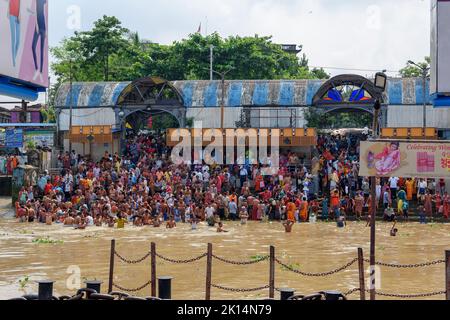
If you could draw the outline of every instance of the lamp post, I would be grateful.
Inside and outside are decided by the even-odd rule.
[[[409,65],[413,65],[418,68],[420,69],[423,82],[423,126],[425,129],[427,125],[426,112],[427,103],[426,98],[426,82],[429,76],[430,67],[424,65],[420,65],[410,60],[408,62]]]
[[[374,301],[376,297],[375,286],[375,266],[376,262],[375,255],[376,229],[375,225],[376,223],[377,203],[376,200],[376,176],[374,175],[371,179],[371,201],[372,205],[371,216],[370,248],[370,279],[371,283],[370,290],[370,299]],[[381,107],[381,102],[378,96],[374,105],[373,137],[374,139],[378,138],[378,120],[379,114]],[[381,72],[376,74],[374,83],[376,88],[380,94],[385,91],[387,83],[387,76]]]

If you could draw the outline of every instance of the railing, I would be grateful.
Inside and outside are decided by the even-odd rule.
[[[196,262],[206,258],[205,300],[211,300],[211,288],[231,292],[255,292],[269,289],[269,298],[273,299],[276,291],[282,290],[275,286],[275,265],[279,265],[288,271],[304,277],[327,277],[345,271],[355,264],[358,263],[359,279],[359,288],[354,288],[343,294],[346,297],[358,292],[360,293],[360,300],[366,300],[365,293],[370,291],[365,288],[365,277],[364,262],[369,262],[368,258],[364,260],[363,249],[358,247],[357,256],[344,265],[333,269],[329,271],[313,273],[294,268],[277,258],[275,254],[275,247],[271,246],[269,254],[249,261],[241,261],[228,259],[214,254],[212,244],[207,244],[207,252],[195,257],[188,259],[177,259],[166,257],[156,252],[156,244],[152,242],[150,251],[140,258],[135,260],[130,260],[125,258],[116,251],[115,246],[116,242],[112,239],[111,244],[111,254],[108,292],[112,291],[113,287],[126,292],[137,292],[151,285],[151,295],[156,297],[156,259],[158,258],[170,263],[177,264],[187,264]],[[212,269],[213,261],[236,266],[249,266],[269,261],[269,281],[267,284],[252,288],[233,288],[212,282]],[[116,256],[123,262],[127,264],[136,264],[141,263],[150,258],[151,260],[151,279],[140,287],[136,288],[126,288],[114,283],[114,260]],[[392,263],[376,262],[377,266],[392,268],[421,268],[445,264],[446,268],[446,277],[445,290],[424,293],[408,294],[387,293],[375,290],[376,295],[384,297],[409,298],[429,297],[431,296],[446,295],[446,299],[450,301],[450,251],[446,251],[445,259],[428,262],[412,264],[396,264]]]

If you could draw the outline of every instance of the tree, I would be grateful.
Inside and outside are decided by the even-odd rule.
[[[371,114],[364,112],[353,112],[327,113],[319,111],[317,108],[311,107],[305,111],[305,118],[308,127],[312,128],[325,129],[352,128],[361,128],[370,127],[374,118]]]
[[[402,78],[418,77],[422,77],[423,75],[423,71],[418,67],[414,65],[407,63],[406,67],[400,70],[400,74]],[[431,58],[429,57],[425,57],[425,61],[423,62],[418,63],[419,66],[423,68],[430,68],[431,62]]]

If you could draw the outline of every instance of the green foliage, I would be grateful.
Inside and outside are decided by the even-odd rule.
[[[300,268],[300,264],[298,263],[292,263],[290,264],[286,264],[290,269],[287,268],[283,266],[281,266],[282,271],[292,271],[289,269],[299,270]]]
[[[32,243],[41,244],[62,244],[65,242],[61,240],[54,240],[47,236],[48,237],[41,238],[37,238],[32,241]]]
[[[186,119],[186,127],[188,128],[192,128],[194,125],[194,118],[192,117],[190,117]]]
[[[315,108],[309,108],[305,113],[305,118],[307,122],[307,126],[311,128],[326,129],[349,128],[360,128],[371,127],[373,119],[372,115],[368,113],[364,112],[357,112],[325,113],[321,112]]]
[[[40,110],[42,116],[44,124],[45,123],[56,123],[56,113],[54,107],[50,106],[52,107],[44,108],[42,108],[41,111]]]
[[[407,63],[406,67],[400,70],[400,74],[402,78],[418,77],[422,77],[423,75],[423,71],[418,67],[414,65],[411,65]],[[418,63],[419,66],[423,68],[430,68],[431,62],[431,58],[429,57],[425,57],[425,61],[423,62]]]
[[[25,276],[23,279],[19,279],[19,284],[22,290],[26,288],[27,287],[30,280],[30,277],[29,276]]]
[[[122,26],[120,21],[115,17],[105,16],[95,22],[92,30],[83,32],[77,32],[71,37],[63,40],[60,45],[51,49],[55,61],[52,65],[53,71],[57,77],[57,82],[53,89],[57,89],[61,82],[68,81],[70,77],[75,81],[128,81],[143,77],[156,75],[169,80],[205,80],[209,79],[210,46],[214,45],[214,69],[219,72],[223,72],[233,69],[226,77],[232,79],[326,79],[330,76],[322,69],[316,69],[310,70],[308,66],[309,61],[304,54],[299,61],[297,56],[283,51],[279,45],[272,43],[271,37],[246,37],[232,36],[226,39],[222,38],[216,33],[206,36],[198,34],[192,34],[186,39],[175,42],[171,45],[163,45],[141,40],[138,33],[130,31]]]
[[[169,114],[162,114],[153,117],[153,125],[152,130],[165,130],[168,128],[178,128],[179,124],[176,118]]]
[[[31,150],[35,150],[36,148],[36,143],[33,141],[28,141],[26,145],[26,149],[29,151]]]
[[[250,259],[252,261],[259,261],[264,259],[267,258],[267,255],[256,254],[258,255],[251,256]]]

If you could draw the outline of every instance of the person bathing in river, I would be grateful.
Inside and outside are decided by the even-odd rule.
[[[217,233],[226,233],[230,231],[225,230],[223,227],[223,223],[221,222],[219,222],[217,230]]]
[[[396,222],[395,222],[390,232],[390,236],[395,237],[397,235],[398,231],[398,230],[399,229],[395,228],[396,224]]]
[[[173,217],[171,216],[169,220],[166,225],[166,229],[172,229],[176,227],[176,223]]]
[[[247,223],[249,216],[247,210],[248,209],[244,206],[243,206],[240,211],[239,217],[241,220],[241,225],[243,225],[247,224]]]
[[[295,222],[291,220],[288,220],[284,222],[283,225],[285,229],[286,234],[287,233],[291,233],[292,232],[292,228],[295,223]]]

